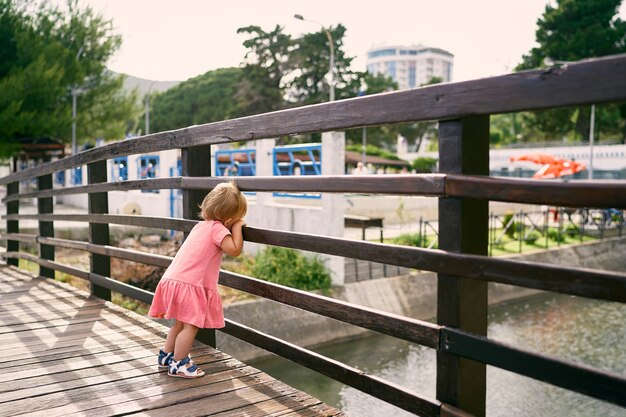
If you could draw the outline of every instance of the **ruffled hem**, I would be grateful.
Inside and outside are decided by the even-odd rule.
[[[155,318],[175,319],[184,323],[188,323],[200,328],[223,328],[225,325],[221,299],[217,291],[192,285],[182,282],[170,279],[164,279],[159,282],[148,315]]]

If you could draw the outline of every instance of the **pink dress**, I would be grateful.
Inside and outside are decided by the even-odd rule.
[[[230,232],[223,224],[217,221],[210,220],[199,222],[192,230],[178,251],[175,257],[158,284],[148,316],[158,318],[175,319],[182,322],[191,324],[200,328],[221,328],[225,326],[221,299],[217,290],[217,284],[223,251],[220,246],[222,241]]]

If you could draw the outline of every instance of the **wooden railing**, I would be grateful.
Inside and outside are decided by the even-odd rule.
[[[20,258],[40,264],[40,276],[53,278],[56,270],[90,281],[93,295],[109,300],[112,290],[148,303],[153,294],[110,278],[110,256],[163,267],[168,266],[172,258],[109,246],[109,223],[176,230],[188,233],[195,224],[195,208],[206,192],[224,179],[210,177],[210,146],[214,144],[410,121],[439,120],[440,173],[423,175],[279,177],[238,178],[238,186],[244,191],[265,191],[342,193],[346,192],[430,196],[439,198],[440,240],[439,251],[248,227],[244,228],[244,239],[248,241],[438,272],[437,324],[395,315],[225,271],[220,272],[220,284],[298,308],[435,349],[437,353],[437,399],[426,398],[400,386],[228,319],[223,331],[421,416],[485,415],[486,363],[626,407],[626,377],[498,342],[487,338],[487,282],[494,282],[626,303],[626,273],[488,258],[488,201],[497,201],[577,207],[626,208],[626,182],[584,181],[558,182],[488,178],[489,118],[491,114],[621,101],[626,100],[626,56],[616,56],[545,70],[532,71],[467,82],[444,84],[293,109],[154,134],[101,147],[4,177],[0,183],[6,185],[7,252],[2,255],[14,266]],[[105,161],[114,157],[177,148],[182,150],[183,177],[107,183]],[[162,218],[108,214],[108,190],[183,189],[184,219]],[[89,197],[89,215],[53,214],[52,196],[86,193]],[[88,168],[89,186],[52,189],[52,173],[85,164]],[[89,223],[89,242],[54,238],[53,222],[67,220]],[[54,247],[83,250],[92,254],[89,272],[55,262]],[[39,214],[19,215],[19,200],[37,198]],[[19,220],[39,220],[39,234],[19,233]],[[37,192],[19,193],[19,180],[38,178]],[[38,256],[20,251],[20,242],[39,245]],[[202,339],[215,346],[215,333],[203,332]]]

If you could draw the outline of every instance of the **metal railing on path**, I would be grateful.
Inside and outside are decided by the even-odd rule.
[[[439,250],[424,249],[249,227],[243,229],[246,241],[433,271],[438,274],[437,319],[436,324],[379,311],[224,271],[220,275],[220,284],[437,350],[437,374],[436,399],[428,398],[396,384],[228,319],[224,332],[261,347],[420,416],[485,415],[486,396],[486,365],[491,365],[626,407],[626,380],[625,376],[491,340],[487,335],[487,282],[493,282],[626,303],[626,273],[488,258],[488,201],[498,201],[570,207],[626,208],[626,183],[614,181],[576,181],[564,182],[489,178],[489,118],[491,114],[626,101],[626,56],[622,55],[551,68],[471,81],[437,85],[304,107],[153,134],[93,149],[77,155],[21,171],[0,179],[0,185],[6,185],[7,252],[2,255],[14,266],[21,257],[40,264],[40,276],[52,278],[57,270],[91,281],[92,295],[109,300],[113,290],[148,303],[153,294],[114,280],[110,272],[110,256],[160,266],[169,265],[170,258],[110,246],[109,224],[116,224],[188,231],[194,226],[196,207],[208,190],[225,179],[210,177],[210,145],[402,122],[439,120],[439,174],[378,176],[259,177],[238,179],[242,191],[345,193],[370,193],[431,196],[439,199]],[[184,219],[108,214],[108,190],[183,189]],[[181,148],[182,177],[107,183],[107,160],[117,156]],[[53,195],[88,194],[90,214],[53,214]],[[55,172],[87,164],[88,186],[52,189],[52,176]],[[54,221],[82,221],[89,224],[89,243],[54,238]],[[88,271],[54,262],[55,246],[90,251],[92,262]],[[19,200],[25,198],[37,198],[38,215],[19,215]],[[20,234],[19,220],[32,219],[39,221],[39,234]],[[37,178],[38,191],[20,195],[19,181]],[[20,242],[34,242],[40,247],[37,255],[20,252]],[[215,333],[203,332],[202,339],[215,346]]]

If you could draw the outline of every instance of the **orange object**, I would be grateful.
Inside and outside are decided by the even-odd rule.
[[[545,154],[531,154],[512,157],[510,159],[512,162],[517,161],[528,161],[543,165],[533,176],[533,178],[549,179],[556,178],[566,175],[572,175],[575,173],[585,170],[587,168],[584,164],[571,160],[553,157],[553,156]]]

